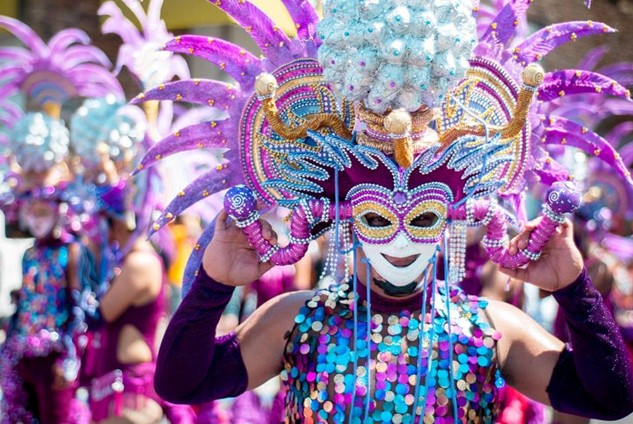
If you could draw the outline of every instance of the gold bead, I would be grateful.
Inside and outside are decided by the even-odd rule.
[[[522,75],[522,80],[525,85],[532,87],[536,87],[542,83],[544,79],[544,69],[540,65],[536,64],[530,64],[523,70]]]

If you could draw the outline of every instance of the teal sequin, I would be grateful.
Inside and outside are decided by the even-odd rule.
[[[423,320],[419,311],[403,311],[397,315],[373,314],[369,326],[365,318],[367,311],[364,303],[358,303],[358,346],[353,346],[354,321],[352,311],[353,297],[348,284],[319,292],[299,311],[296,320],[297,324],[288,339],[282,380],[288,391],[286,402],[286,423],[346,423],[351,410],[352,423],[413,423],[416,386],[419,394],[418,413],[425,404],[424,422],[446,423],[461,422],[492,422],[495,412],[496,390],[504,383],[496,364],[495,347],[500,335],[489,325],[481,311],[488,305],[486,300],[464,295],[461,291],[451,289],[450,338],[445,305],[446,288],[442,286],[438,287],[435,316],[431,318],[430,311]],[[458,420],[453,417],[453,395],[457,401]],[[451,348],[453,360],[453,377],[449,371]],[[423,335],[422,350],[418,351],[419,336]],[[353,365],[356,357],[358,362],[355,379]],[[416,382],[419,360],[421,380]],[[365,402],[370,381],[368,409]],[[431,344],[429,336],[433,329],[435,333]],[[428,364],[429,353],[431,357],[430,368]],[[421,322],[427,323],[422,330]],[[324,306],[329,298],[329,307]]]

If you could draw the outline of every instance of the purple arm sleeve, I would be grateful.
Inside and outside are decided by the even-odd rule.
[[[609,420],[619,419],[633,412],[633,371],[620,333],[611,314],[606,307],[600,295],[591,282],[585,269],[577,280],[569,286],[554,293],[569,328],[572,348],[566,348],[561,354],[554,369],[547,390],[552,406],[559,411],[576,415]]]
[[[246,390],[248,379],[246,369],[242,359],[237,338],[234,333],[216,338],[215,331],[223,311],[230,299],[235,288],[218,283],[210,278],[201,267],[191,289],[174,315],[167,329],[158,354],[155,378],[155,389],[160,396],[169,402],[195,404],[202,403],[221,398],[237,396]]]

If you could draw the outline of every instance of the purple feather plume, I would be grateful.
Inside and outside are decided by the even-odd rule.
[[[625,145],[627,141],[627,137],[633,136],[633,121],[627,121],[629,122],[624,122],[613,127],[609,133],[605,137],[610,143],[614,148]],[[625,160],[623,161],[628,164],[630,164]],[[631,145],[633,146],[633,142]]]
[[[598,34],[615,32],[614,29],[602,23],[587,21],[574,21],[551,25],[538,31],[517,46],[514,50],[515,60],[520,63],[526,65],[540,60],[556,48],[562,45],[579,38]]]
[[[123,97],[123,91],[118,81],[108,70],[110,63],[105,54],[99,49],[89,44],[90,40],[86,33],[78,29],[66,29],[53,36],[47,45],[34,31],[25,24],[12,18],[0,16],[0,27],[4,27],[17,37],[26,47],[1,49],[7,62],[3,68],[3,85],[0,95],[4,96],[12,94],[19,90],[23,91],[41,105],[46,102],[62,103],[72,96],[99,97],[114,94]]]
[[[628,87],[633,86],[633,62],[619,62],[604,67],[599,69],[599,72],[613,79],[618,81],[622,85]]]
[[[261,10],[247,0],[223,0],[220,2],[209,1],[221,9],[230,16],[248,32],[251,37],[270,61],[278,67],[290,61],[294,58],[290,49],[291,41],[281,29]]]
[[[549,123],[545,131],[545,138],[544,144],[561,145],[571,146],[580,149],[590,155],[598,158],[611,167],[624,179],[630,184],[633,184],[629,171],[619,155],[609,143],[609,142],[597,134],[572,121],[558,117],[553,119],[545,118]]]
[[[588,52],[584,57],[579,63],[577,67],[578,69],[591,70],[595,70],[599,63],[604,57],[609,50],[607,46],[603,45],[595,48]]]
[[[179,152],[190,150],[197,148],[225,148],[229,147],[226,137],[235,137],[235,123],[229,120],[219,121],[205,122],[187,127],[166,137],[151,147],[139,165],[139,169],[144,169],[150,167],[163,158]]]
[[[173,36],[168,32],[165,22],[159,17],[164,0],[150,0],[147,14],[144,10],[140,0],[122,0],[126,7],[133,12],[141,27],[140,32],[136,27],[123,13],[117,4],[111,1],[104,3],[98,11],[99,15],[107,17],[102,26],[102,32],[118,34],[123,41],[117,60],[117,72],[126,67],[130,70],[144,90],[173,79],[176,76],[182,79],[190,78],[189,69],[183,58],[171,55],[160,51],[161,46]]]
[[[524,19],[531,0],[510,0],[495,18],[486,32],[480,40],[480,42],[492,42],[506,46],[516,33],[516,28]]]
[[[240,94],[234,85],[211,80],[186,80],[163,84],[136,97],[132,102],[136,104],[146,101],[157,100],[167,100],[180,101],[202,105],[215,107],[224,110],[228,109]]]
[[[177,216],[194,204],[217,193],[230,187],[235,184],[235,180],[232,176],[236,172],[230,169],[227,163],[204,174],[195,180],[180,192],[165,209],[161,215],[156,221],[152,233],[158,230],[170,222]]]
[[[37,56],[44,56],[48,51],[48,47],[40,37],[27,25],[20,21],[6,16],[0,16],[0,27],[4,28],[11,33],[17,38],[30,50]]]
[[[308,0],[282,0],[283,5],[284,5],[297,27],[297,35],[300,40],[317,40],[317,25],[319,21],[319,17],[316,11],[312,5]]]
[[[628,99],[630,98],[630,92],[616,81],[601,74],[589,71],[575,70],[568,69],[545,74],[545,80],[538,90],[538,99],[542,101],[549,101],[567,95],[590,93],[601,93]]]
[[[233,78],[247,90],[253,87],[254,83],[254,77],[264,71],[264,68],[261,60],[243,48],[227,41],[215,38],[193,35],[185,35],[176,38],[166,43],[164,49],[171,52],[189,54],[199,57],[217,66]]]

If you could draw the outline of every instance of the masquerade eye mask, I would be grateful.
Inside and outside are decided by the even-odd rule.
[[[362,242],[370,244],[390,244],[402,231],[412,243],[426,243],[435,244],[440,241],[445,227],[447,212],[447,205],[452,201],[452,195],[448,186],[440,183],[424,184],[412,191],[396,189],[392,191],[377,185],[364,184],[358,186],[349,193],[348,198],[352,207],[352,214],[354,218],[354,227],[359,238]]]

